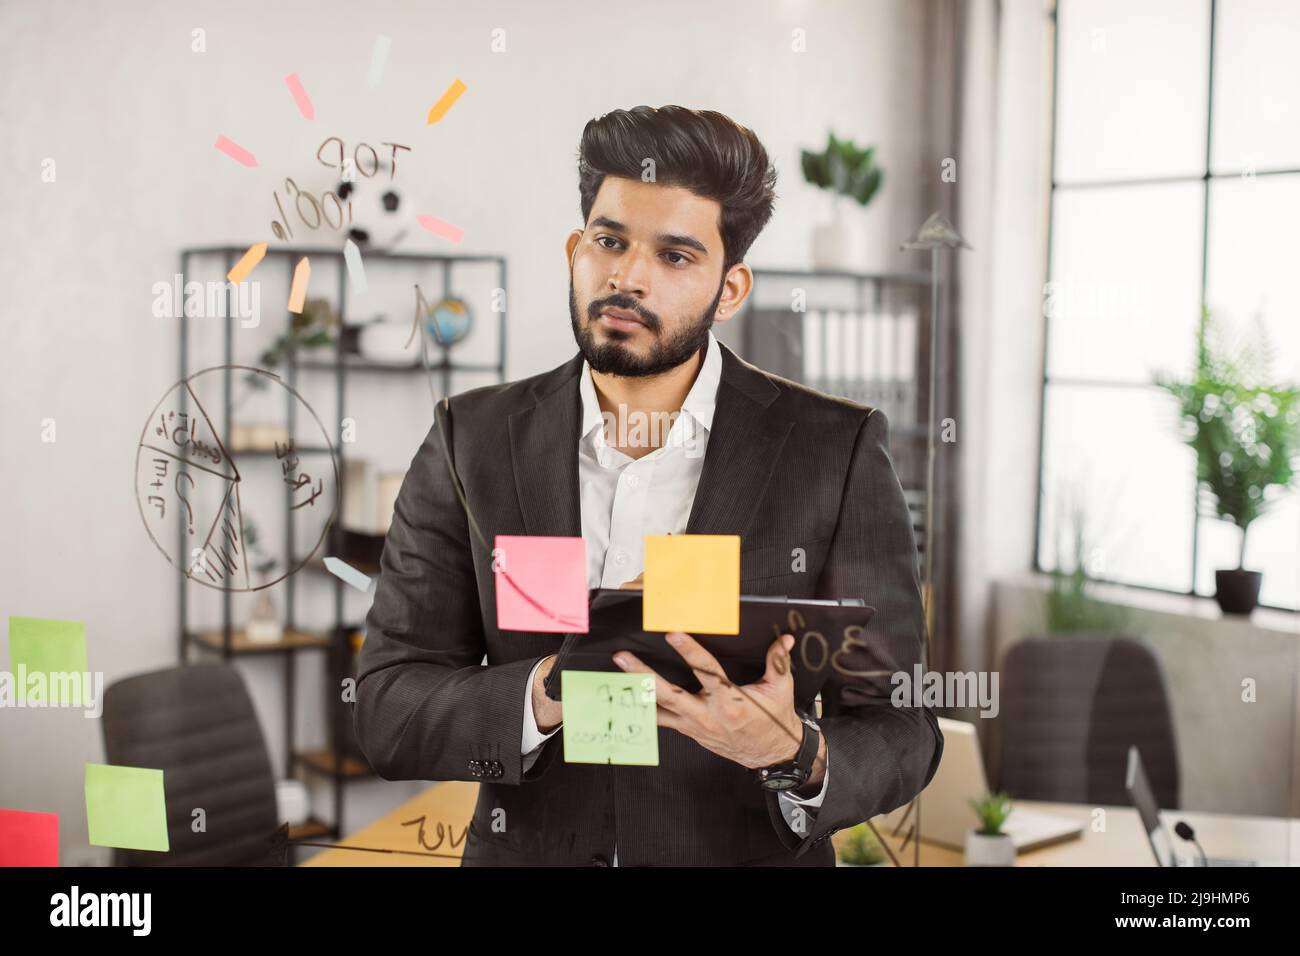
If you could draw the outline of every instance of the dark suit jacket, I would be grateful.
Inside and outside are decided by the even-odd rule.
[[[553,370],[521,381],[472,390],[439,404],[438,412],[469,507],[488,547],[472,534],[452,481],[437,421],[416,454],[399,493],[359,662],[355,725],[361,749],[385,779],[482,780],[464,859],[465,865],[608,865],[617,846],[618,865],[834,865],[830,834],[907,803],[935,774],[943,737],[929,709],[891,706],[889,677],[847,679],[833,671],[822,691],[821,729],[827,741],[830,778],[823,804],[802,839],[781,820],[776,796],[756,785],[753,771],[711,753],[677,731],[659,728],[659,767],[566,764],[561,733],[548,740],[529,773],[522,772],[521,741],[529,671],[538,660],[560,650],[564,635],[497,630],[491,550],[494,535],[581,536],[578,466],[581,355]],[[741,535],[741,592],[806,597],[861,597],[876,610],[868,635],[902,671],[923,660],[924,625],[916,548],[909,513],[886,445],[887,423],[883,413],[756,370],[724,346],[714,422],[686,533]],[[802,571],[792,556],[797,547],[807,556]]]

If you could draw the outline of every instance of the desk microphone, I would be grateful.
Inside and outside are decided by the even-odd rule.
[[[1202,860],[1201,866],[1208,867],[1208,861],[1207,857],[1198,841],[1196,841],[1194,832],[1191,826],[1185,822],[1179,821],[1174,828],[1175,833],[1181,838],[1193,843],[1200,855]]]

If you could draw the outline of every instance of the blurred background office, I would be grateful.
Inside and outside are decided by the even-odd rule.
[[[0,5],[0,109],[7,237],[0,268],[3,297],[0,613],[85,622],[88,665],[122,690],[119,719],[86,720],[74,710],[0,710],[0,807],[59,813],[62,864],[110,864],[111,852],[87,841],[83,768],[128,753],[156,688],[121,683],[177,664],[226,663],[239,678],[192,719],[233,721],[264,798],[273,781],[294,780],[252,828],[291,821],[295,838],[329,843],[386,817],[429,785],[378,780],[355,748],[344,695],[370,597],[323,567],[330,554],[373,576],[400,478],[431,423],[434,397],[550,369],[573,355],[562,240],[580,222],[575,155],[584,123],[612,109],[673,104],[721,111],[757,133],[778,167],[776,214],[747,257],[758,278],[750,304],[718,337],[756,365],[886,411],[893,455],[911,507],[931,614],[930,669],[1000,674],[1001,712],[985,717],[972,701],[940,712],[974,726],[988,785],[1018,800],[1091,807],[1130,803],[1123,779],[1129,746],[1137,746],[1162,808],[1262,819],[1282,859],[1300,859],[1287,819],[1299,817],[1300,507],[1289,467],[1296,456],[1300,342],[1294,232],[1300,193],[1300,5],[1286,0],[791,0],[637,3],[189,3],[6,2]],[[338,492],[337,519],[266,494],[241,500],[247,580],[223,590],[184,579],[190,555],[151,523],[140,442],[179,380],[225,364],[250,368],[202,377],[184,399],[202,407],[240,465],[243,487],[287,465],[275,452],[291,439]],[[184,282],[220,283],[250,245],[265,241],[256,324],[220,291],[187,317],[177,314]],[[301,315],[286,311],[298,254],[315,249]],[[366,261],[361,292],[340,251],[349,236]],[[211,520],[226,510],[219,483],[194,499]],[[425,114],[459,79],[464,89],[435,124]],[[251,168],[212,146],[220,135],[257,157]],[[307,119],[284,82],[299,76],[315,117]],[[407,348],[413,313],[432,373]],[[926,222],[950,229],[937,253],[925,248]]]

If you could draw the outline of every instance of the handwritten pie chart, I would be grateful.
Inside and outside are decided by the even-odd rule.
[[[167,560],[190,580],[223,591],[255,591],[270,586],[302,568],[320,548],[338,510],[338,470],[333,448],[321,420],[297,391],[266,370],[234,365],[207,368],[172,386],[153,409],[141,433],[136,456],[134,483],[137,502],[148,535]],[[241,421],[246,413],[259,422],[278,419],[284,437],[266,448],[230,448],[229,423]]]

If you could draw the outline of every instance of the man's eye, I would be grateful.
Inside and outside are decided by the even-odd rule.
[[[597,243],[602,245],[602,248],[609,249],[615,248],[618,244],[618,240],[608,236],[597,237]],[[615,245],[603,245],[607,240]]]
[[[670,251],[664,254],[667,256],[673,256],[678,257],[674,260],[671,260],[673,265],[686,263],[690,261],[689,258],[677,252]]]

